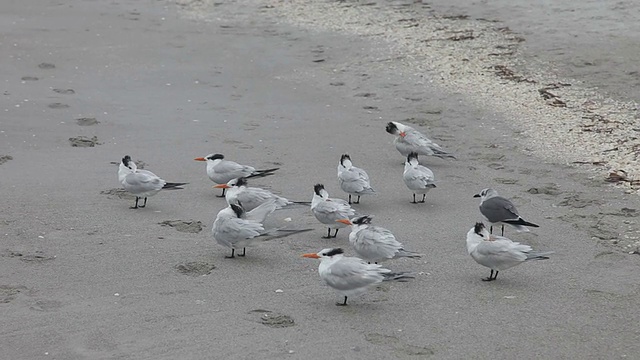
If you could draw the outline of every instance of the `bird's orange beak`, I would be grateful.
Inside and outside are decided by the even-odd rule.
[[[226,184],[216,184],[218,185],[214,185],[213,188],[220,188],[227,189],[231,187]]]
[[[348,225],[352,225],[351,221],[348,219],[340,219],[335,221],[338,222]]]
[[[207,160],[203,157],[198,157],[193,160],[200,161],[205,161]]]
[[[401,132],[398,134],[402,137],[405,137],[406,133],[405,132]]]
[[[314,258],[316,259],[320,257],[315,253],[307,253],[302,255],[302,256],[306,258]]]

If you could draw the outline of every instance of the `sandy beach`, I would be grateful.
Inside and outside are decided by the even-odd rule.
[[[612,100],[575,80],[532,71],[519,61],[521,34],[505,31],[501,23],[446,17],[431,9],[425,18],[420,4],[386,6],[373,2],[255,1],[88,1],[46,2],[27,0],[0,4],[1,95],[0,100],[0,173],[2,206],[0,210],[0,359],[268,359],[543,358],[566,359],[635,358],[640,351],[638,327],[640,202],[633,185],[623,180],[616,185],[605,181],[609,171],[625,169],[634,180],[638,169],[628,128],[633,122],[630,102]],[[370,174],[376,194],[353,206],[361,213],[374,215],[374,224],[390,229],[407,248],[425,254],[421,259],[396,259],[385,264],[389,269],[415,272],[416,278],[408,282],[382,284],[343,307],[334,306],[339,297],[317,275],[318,262],[300,255],[330,247],[342,247],[352,256],[346,228],[334,239],[321,239],[326,230],[305,207],[276,211],[268,222],[315,230],[248,249],[246,258],[224,259],[228,252],[211,238],[211,222],[226,204],[207,177],[203,164],[192,159],[214,153],[259,168],[281,167],[274,176],[250,181],[295,201],[311,201],[314,183],[324,183],[332,197],[347,198],[337,184],[336,165],[344,152]],[[539,249],[556,251],[549,260],[529,263],[501,272],[496,282],[482,282],[490,271],[474,262],[466,252],[465,234],[481,217],[474,194],[489,186],[514,201],[524,218],[541,226],[528,234],[506,229],[506,236]],[[410,204],[411,193],[402,182],[403,160],[384,129],[388,120],[411,124],[457,155],[457,159],[420,158],[435,174],[437,183],[424,204]],[[116,167],[124,155],[170,182],[188,182],[184,190],[164,191],[150,198],[145,209],[132,210],[133,198],[120,190]],[[564,135],[592,121],[591,129],[612,129]],[[576,84],[547,89],[554,97],[537,91],[555,82]],[[510,53],[494,63],[496,47]],[[568,106],[551,106],[558,99]]]

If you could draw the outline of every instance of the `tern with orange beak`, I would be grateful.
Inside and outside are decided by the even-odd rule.
[[[125,190],[135,196],[135,204],[131,209],[145,208],[147,202],[147,198],[155,195],[161,190],[168,190],[183,189],[181,186],[188,183],[169,183],[159,177],[150,171],[138,169],[135,163],[128,154],[123,158],[119,166],[118,177],[120,182]],[[144,197],[144,203],[139,206],[137,202]]]
[[[440,146],[412,127],[398,122],[393,121],[386,124],[386,131],[390,134],[395,135],[394,145],[404,158],[406,157],[412,152],[422,155],[434,156],[442,158],[448,157],[456,159],[454,155],[446,151]]]
[[[330,198],[328,193],[325,189],[323,184],[316,184],[314,187],[314,192],[311,203],[311,210],[318,221],[328,226],[327,238],[335,238],[339,229],[348,226],[345,224],[337,222],[337,220],[349,218],[355,215],[355,211],[351,207],[344,199]],[[331,234],[331,229],[335,229],[335,232],[333,236]]]
[[[209,178],[216,184],[225,184],[231,180],[241,177],[258,177],[272,175],[273,172],[280,168],[274,168],[262,170],[256,170],[253,166],[242,165],[235,162],[224,159],[224,155],[220,154],[209,154],[208,156],[195,158],[196,161],[206,161],[206,171]],[[222,195],[219,197],[224,197],[226,189],[223,189]]]
[[[468,253],[477,263],[482,265],[491,269],[490,277],[482,279],[484,281],[493,281],[497,279],[498,272],[515,266],[530,260],[542,260],[549,259],[548,255],[552,254],[554,251],[533,251],[531,246],[518,243],[504,237],[490,234],[483,223],[476,223],[475,226],[468,231],[466,241]]]
[[[274,194],[267,190],[256,187],[249,187],[246,178],[242,177],[231,180],[225,184],[219,184],[212,187],[217,188],[227,189],[225,197],[228,204],[241,203],[243,207],[246,211],[250,211],[267,201],[274,200],[277,209],[280,209],[288,205],[298,204],[309,205],[309,202],[295,202]]]
[[[343,301],[335,304],[339,306],[346,306],[348,297],[356,296],[364,293],[370,287],[378,284],[384,281],[398,280],[402,281],[414,277],[412,274],[404,272],[402,273],[394,273],[380,265],[374,264],[367,264],[364,260],[354,257],[344,257],[342,248],[328,248],[316,253],[309,253],[301,255],[307,258],[315,258],[321,260],[318,270],[320,277],[328,285],[338,292],[339,295],[344,297]]]
[[[402,257],[417,258],[422,256],[422,254],[405,250],[403,244],[397,241],[394,235],[387,229],[382,227],[371,225],[372,216],[367,215],[357,216],[352,219],[341,219],[337,221],[351,226],[351,232],[349,235],[349,242],[353,247],[358,257],[371,263],[372,262],[376,263],[391,259]]]
[[[235,250],[243,249],[242,253],[237,256],[245,256],[247,247],[255,246],[265,241],[286,237],[304,232],[310,231],[313,229],[288,229],[280,228],[266,229],[263,224],[265,218],[276,209],[275,200],[269,200],[247,213],[240,204],[231,204],[219,212],[213,224],[212,230],[212,234],[215,240],[221,245],[230,248],[232,251],[230,256],[225,256],[228,258],[234,258]]]

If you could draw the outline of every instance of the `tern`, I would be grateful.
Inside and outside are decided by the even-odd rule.
[[[346,200],[334,198],[330,198],[328,193],[322,184],[316,184],[314,187],[314,192],[311,203],[311,210],[318,221],[328,226],[327,238],[335,238],[339,229],[347,226],[346,224],[338,223],[337,220],[348,218],[350,218],[355,215],[355,211],[351,207]],[[331,229],[335,229],[335,233],[331,237]]]
[[[404,157],[408,156],[410,152],[415,152],[421,155],[428,155],[443,158],[447,157],[456,159],[454,155],[446,151],[440,146],[412,127],[401,123],[392,121],[387,123],[386,130],[388,133],[396,136],[394,143],[397,149]]]
[[[422,194],[422,199],[420,203],[425,203],[426,193],[437,186],[434,184],[435,178],[433,172],[428,168],[419,164],[418,161],[418,154],[414,152],[410,152],[404,165],[403,179],[406,186],[413,191],[413,199],[412,203],[416,204],[416,194]]]
[[[272,199],[275,201],[276,208],[280,209],[288,205],[299,204],[309,205],[309,202],[295,202],[274,194],[267,190],[256,187],[249,187],[246,178],[242,177],[231,180],[225,184],[219,184],[212,187],[217,188],[227,189],[225,197],[228,204],[240,202],[245,211],[250,211],[262,204]]]
[[[553,251],[533,251],[530,246],[514,242],[506,237],[491,235],[483,223],[476,223],[474,227],[469,230],[466,240],[468,252],[477,263],[482,265],[491,269],[490,277],[481,279],[484,281],[492,281],[496,280],[499,271],[513,267],[529,260],[544,260],[550,258],[546,256],[553,253]]]
[[[394,273],[378,264],[368,264],[360,258],[343,256],[343,249],[339,248],[328,248],[316,253],[309,253],[301,255],[307,258],[316,258],[321,260],[318,270],[320,277],[331,287],[337,291],[340,296],[344,296],[344,301],[335,304],[339,306],[347,306],[347,297],[359,295],[366,292],[367,288],[385,281],[396,280],[405,280],[409,278],[414,278],[415,276],[406,272],[402,272]]]
[[[224,160],[224,155],[220,154],[209,154],[208,156],[195,158],[196,161],[206,161],[206,169],[208,177],[216,184],[225,184],[233,179],[241,177],[256,177],[272,175],[273,172],[280,168],[274,168],[262,170],[256,170],[253,166],[242,165],[232,161]],[[222,195],[219,197],[224,197],[226,189],[223,188]]]
[[[353,166],[350,156],[347,154],[343,154],[340,159],[338,166],[338,173],[337,173],[339,184],[342,190],[348,194],[348,203],[351,204],[352,195],[357,195],[357,201],[353,201],[354,204],[359,204],[361,195],[368,195],[376,193],[371,186],[369,176],[363,169]]]
[[[281,228],[265,229],[263,223],[267,216],[277,208],[274,200],[269,200],[247,213],[240,204],[231,204],[218,213],[212,227],[212,233],[215,240],[221,245],[230,248],[232,251],[230,256],[224,256],[227,258],[234,258],[235,250],[243,249],[243,253],[237,256],[245,256],[247,247],[255,246],[262,242],[313,230],[311,229],[290,230]]]
[[[475,194],[474,197],[480,197],[481,201],[479,207],[481,213],[486,220],[491,224],[490,229],[491,234],[493,225],[502,224],[502,231],[501,235],[504,235],[504,223],[513,226],[519,232],[527,232],[530,230],[526,227],[539,227],[539,225],[525,221],[518,213],[518,211],[513,203],[509,200],[498,195],[497,191],[491,188],[487,188],[482,190],[479,194]]]
[[[403,246],[388,229],[382,227],[371,225],[372,216],[367,215],[363,215],[350,219],[341,219],[337,221],[351,226],[351,232],[349,235],[349,242],[353,247],[358,257],[370,263],[372,262],[376,263],[391,259],[402,257],[418,258],[423,255],[415,252],[405,250]]]
[[[150,171],[138,169],[136,165],[131,159],[129,155],[123,157],[119,166],[118,175],[119,180],[125,190],[135,196],[135,204],[132,209],[144,208],[147,202],[147,198],[153,196],[163,189],[167,190],[184,189],[181,186],[188,183],[169,183],[159,177]],[[144,197],[144,203],[138,207],[138,201]]]

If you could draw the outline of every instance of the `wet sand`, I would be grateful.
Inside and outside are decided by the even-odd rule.
[[[389,46],[373,36],[307,28],[277,16],[289,4],[241,2],[230,3],[130,1],[111,3],[74,1],[59,5],[28,0],[1,5],[3,95],[0,99],[0,175],[3,206],[0,212],[0,310],[1,314],[0,357],[16,359],[73,359],[350,358],[596,358],[633,357],[639,350],[636,309],[639,292],[637,243],[639,198],[607,183],[590,170],[541,159],[528,146],[530,138],[512,128],[502,109],[439,85],[436,74],[389,55]],[[224,259],[228,252],[211,238],[210,227],[217,212],[225,206],[196,157],[216,152],[257,167],[281,167],[277,174],[254,182],[294,200],[309,201],[314,183],[324,183],[332,196],[344,197],[336,181],[336,165],[341,154],[348,152],[356,165],[366,168],[379,195],[363,198],[356,210],[375,215],[374,222],[389,229],[410,249],[426,254],[421,260],[403,259],[386,264],[390,269],[415,271],[415,281],[382,285],[338,308],[334,304],[338,297],[317,276],[317,262],[299,255],[339,245],[351,253],[344,228],[334,240],[321,239],[326,230],[306,209],[277,211],[271,222],[313,227],[315,231],[247,250],[247,258]],[[494,283],[479,281],[489,273],[466,254],[465,234],[480,218],[474,193],[491,186],[514,201],[524,218],[542,226],[526,235],[506,230],[511,239],[556,252],[551,259],[505,270]],[[459,157],[456,161],[420,158],[434,171],[438,185],[421,205],[410,204],[411,194],[402,184],[402,159],[383,127],[390,120],[412,123]],[[162,192],[149,199],[146,209],[131,210],[132,198],[118,190],[116,163],[126,154],[169,182],[190,182],[184,190]],[[69,138],[95,140],[94,146],[74,147]],[[548,105],[531,100],[530,108]]]

